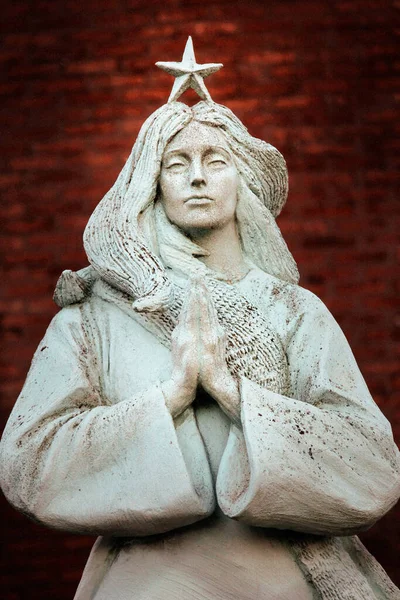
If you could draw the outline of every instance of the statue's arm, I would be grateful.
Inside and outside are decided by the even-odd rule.
[[[292,398],[266,390],[247,380],[241,382],[242,421],[243,432],[233,427],[220,468],[217,485],[219,503],[227,514],[256,525],[322,534],[347,535],[369,527],[392,507],[400,495],[400,469],[399,452],[393,440],[390,425],[372,399],[344,335],[327,309],[316,299],[313,306],[299,319],[287,350],[291,378]]]
[[[63,310],[55,317],[36,353],[24,387],[7,424],[0,447],[0,472],[2,489],[9,500],[18,509],[39,521],[53,527],[92,534],[145,535],[168,530],[197,520],[210,512],[213,504],[211,483],[203,482],[204,495],[198,493],[189,473],[178,440],[176,426],[167,408],[159,385],[154,385],[140,395],[136,394],[112,405],[97,386],[93,371],[96,367],[96,358],[84,335],[80,307],[74,306]],[[188,418],[182,427],[197,429]]]

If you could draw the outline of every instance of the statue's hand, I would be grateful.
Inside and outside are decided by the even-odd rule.
[[[198,312],[196,292],[196,287],[192,286],[188,292],[182,307],[178,322],[172,334],[171,352],[173,365],[171,379],[162,384],[162,389],[167,407],[174,418],[180,415],[194,400],[199,380],[199,347],[198,324]]]
[[[233,422],[240,423],[240,395],[238,383],[229,371],[226,360],[226,351],[227,337],[225,331],[219,322],[216,310],[208,289],[203,282],[199,281],[195,285],[195,296],[197,300],[199,315],[199,339],[200,343],[199,354],[200,367],[199,374],[199,382],[205,391],[218,402],[221,408]]]

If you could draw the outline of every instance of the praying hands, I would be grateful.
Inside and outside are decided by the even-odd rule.
[[[230,373],[225,359],[226,351],[226,334],[219,322],[215,307],[208,289],[204,282],[198,279],[194,279],[184,301],[179,320],[172,336],[172,354],[173,366],[171,379],[163,384],[162,389],[169,409],[173,417],[177,417],[192,403],[195,397],[197,388],[201,386],[218,404],[231,420],[236,423],[240,423],[240,397],[238,383]]]

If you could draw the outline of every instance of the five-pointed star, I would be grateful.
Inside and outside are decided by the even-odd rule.
[[[176,100],[190,87],[194,89],[200,97],[205,100],[212,101],[211,97],[202,79],[219,70],[224,65],[220,63],[197,64],[195,57],[192,39],[189,35],[185,48],[181,62],[157,62],[156,65],[168,73],[176,77],[168,102],[172,102]]]

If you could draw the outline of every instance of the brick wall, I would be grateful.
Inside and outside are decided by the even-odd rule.
[[[56,279],[64,268],[78,269],[86,264],[81,235],[90,212],[118,175],[144,118],[168,99],[172,79],[152,65],[158,60],[179,60],[188,34],[193,36],[199,62],[223,62],[226,67],[206,82],[214,99],[232,108],[254,134],[275,144],[287,158],[291,179],[290,200],[279,221],[287,241],[299,263],[303,285],[317,293],[333,312],[348,338],[375,399],[394,426],[395,438],[400,441],[399,374],[399,344],[398,285],[395,271],[398,258],[399,207],[396,192],[399,179],[399,107],[400,95],[398,46],[400,2],[376,0],[229,1],[169,0],[160,3],[147,0],[91,1],[10,0],[2,5],[0,60],[3,66],[0,84],[1,107],[1,244],[3,252],[3,288],[0,304],[3,343],[1,361],[1,417],[4,422],[20,390],[34,351],[56,309],[51,298]],[[92,540],[64,535],[36,526],[14,511],[2,500],[7,534],[4,575],[7,600],[58,598],[71,599]],[[400,510],[396,508],[362,538],[398,584],[399,522]]]

